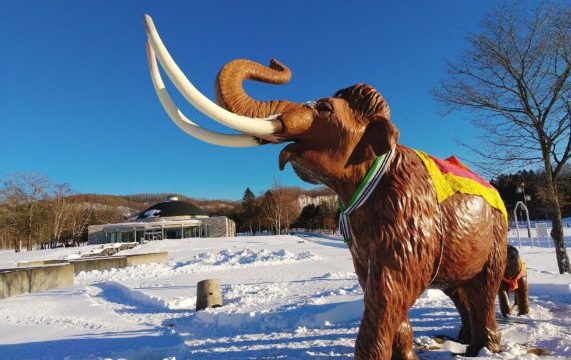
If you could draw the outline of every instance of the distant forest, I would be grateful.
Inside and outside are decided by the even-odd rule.
[[[204,209],[208,215],[224,215],[236,221],[238,233],[254,234],[259,233],[286,233],[294,229],[304,229],[310,231],[333,232],[337,228],[338,211],[332,196],[325,201],[300,208],[298,200],[301,194],[312,197],[333,195],[332,191],[324,187],[311,190],[276,185],[256,196],[248,187],[240,201],[194,198],[175,193],[152,193],[128,195],[76,194],[68,184],[54,184],[41,174],[26,173],[14,175],[5,181],[0,180],[0,248],[18,250],[26,248],[30,250],[60,246],[70,246],[82,244],[87,240],[87,229],[89,225],[123,222],[132,218],[151,205],[164,200],[171,194]],[[490,181],[500,192],[512,220],[514,205],[525,197],[531,220],[548,220],[546,188],[544,172],[523,171],[515,174],[502,175]],[[560,177],[557,190],[564,217],[571,217],[571,171],[568,166]]]
[[[545,176],[545,172],[522,171],[515,174],[501,175],[491,181],[491,183],[499,192],[507,208],[510,218],[513,216],[513,210],[516,203],[524,200],[524,194],[529,198],[525,202],[528,208],[531,220],[544,220],[549,219],[547,208],[548,197],[546,193]],[[563,218],[571,217],[571,170],[568,166],[560,176],[560,180],[557,185],[559,200],[561,207]]]
[[[223,215],[235,220],[240,231],[269,231],[275,233],[287,232],[300,213],[297,209],[297,198],[302,194],[314,196],[332,193],[327,189],[304,190],[296,187],[284,187],[277,185],[257,197],[251,194],[256,201],[256,226],[253,225],[254,217],[246,218],[245,215],[253,215],[253,212],[246,214],[243,210],[243,202],[230,200],[193,198],[177,193],[151,193],[127,195],[87,194],[75,194],[68,184],[54,184],[41,174],[33,173],[21,173],[4,180],[0,179],[0,249],[29,250],[51,248],[61,246],[76,246],[86,242],[88,226],[93,225],[124,222],[137,216],[140,212],[172,195],[201,208],[209,215]]]

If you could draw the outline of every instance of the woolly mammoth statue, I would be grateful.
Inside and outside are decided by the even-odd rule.
[[[518,315],[524,315],[529,313],[528,288],[526,267],[523,258],[519,255],[519,251],[514,246],[508,245],[506,263],[504,274],[499,290],[499,300],[500,310],[503,316],[505,317],[512,314],[512,309],[510,305],[509,293],[515,293],[515,303],[518,307]]]
[[[292,77],[289,69],[274,59],[268,67],[246,60],[235,60],[223,67],[216,81],[217,105],[200,93],[183,74],[165,48],[150,17],[146,16],[147,47],[151,76],[158,96],[167,113],[180,128],[195,138],[218,145],[239,147],[288,142],[279,155],[280,170],[289,162],[300,178],[314,184],[321,183],[334,190],[343,204],[340,228],[348,243],[360,284],[364,291],[364,311],[356,343],[355,357],[365,359],[415,359],[412,330],[407,312],[427,287],[442,289],[453,301],[460,314],[462,324],[459,340],[467,344],[467,355],[475,356],[483,346],[495,352],[500,351],[500,335],[496,327],[494,304],[505,266],[507,225],[505,208],[496,190],[487,182],[454,158],[442,160],[398,143],[399,132],[391,120],[389,107],[381,95],[370,86],[359,84],[337,91],[334,96],[321,99],[311,105],[284,101],[257,101],[246,95],[241,83],[248,79],[277,84],[285,83]],[[167,93],[158,70],[157,58],[169,78],[188,101],[205,115],[240,132],[236,135],[220,134],[203,129],[184,116]]]

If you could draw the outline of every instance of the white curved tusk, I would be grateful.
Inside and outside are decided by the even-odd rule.
[[[260,136],[276,134],[282,132],[282,125],[280,121],[276,119],[278,115],[273,115],[264,119],[247,117],[235,114],[217,105],[197,90],[184,74],[175,62],[164,45],[155,27],[152,19],[149,15],[145,14],[145,28],[149,42],[166,73],[175,86],[187,100],[196,108],[204,114],[214,120],[241,132]]]
[[[147,43],[147,54],[152,82],[158,97],[164,109],[172,120],[178,127],[189,135],[205,142],[216,145],[231,147],[252,147],[262,145],[257,139],[250,135],[238,134],[233,135],[214,132],[202,128],[189,119],[177,108],[169,94],[162,80],[157,64],[155,54],[148,41]]]

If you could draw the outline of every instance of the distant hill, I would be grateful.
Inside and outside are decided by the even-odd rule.
[[[116,195],[98,194],[76,194],[69,197],[75,202],[98,204],[103,205],[111,207],[122,207],[140,211],[144,210],[147,206],[148,203],[131,199],[127,196]]]
[[[183,194],[173,193],[143,193],[141,194],[121,195],[99,194],[80,194],[69,196],[74,202],[89,203],[94,205],[100,209],[111,208],[121,209],[124,214],[135,214],[140,212],[152,205],[162,201],[166,200],[168,196],[178,196],[180,200],[185,201],[200,207],[211,215],[228,213],[241,203],[241,201],[228,200],[222,199],[211,199],[195,198],[189,197]],[[334,193],[329,189],[324,187],[308,190],[297,187],[293,188],[297,196],[304,194],[310,196],[329,195]]]
[[[70,197],[74,202],[89,203],[99,208],[120,208],[124,214],[133,214],[141,212],[150,206],[159,202],[166,200],[168,196],[178,196],[180,200],[185,201],[200,207],[210,213],[222,208],[233,208],[240,203],[236,201],[224,200],[194,199],[181,194],[171,193],[150,193],[146,194],[122,195],[98,194],[82,194],[74,195]]]

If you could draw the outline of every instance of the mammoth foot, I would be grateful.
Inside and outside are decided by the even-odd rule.
[[[462,325],[458,336],[457,341],[458,342],[462,344],[469,344],[471,343],[471,339],[470,328]]]
[[[529,307],[520,307],[522,308],[518,308],[518,314],[517,314],[518,316],[525,315],[529,313]]]
[[[502,316],[505,318],[509,317],[508,316],[513,314],[512,308],[511,307],[506,309],[501,309]]]
[[[469,345],[466,350],[466,352],[464,355],[467,357],[474,357],[478,356],[481,347],[477,346]]]
[[[499,331],[495,330],[491,330],[487,329],[485,334],[472,334],[472,342],[467,348],[465,356],[470,357],[474,357],[478,355],[482,348],[486,348],[493,353],[497,353],[501,351],[500,344],[500,336]]]
[[[477,357],[481,349],[485,347],[490,351],[494,353],[500,352],[500,346],[499,344],[487,345],[472,345],[472,344],[467,347],[465,355],[467,357]]]
[[[419,358],[414,351],[411,351],[404,354],[400,353],[397,354],[393,353],[393,355],[391,358],[391,360],[419,360]]]
[[[418,360],[418,357],[414,351],[413,346],[413,332],[408,319],[404,320],[397,330],[394,337],[392,350],[393,350],[391,359],[408,360]]]

